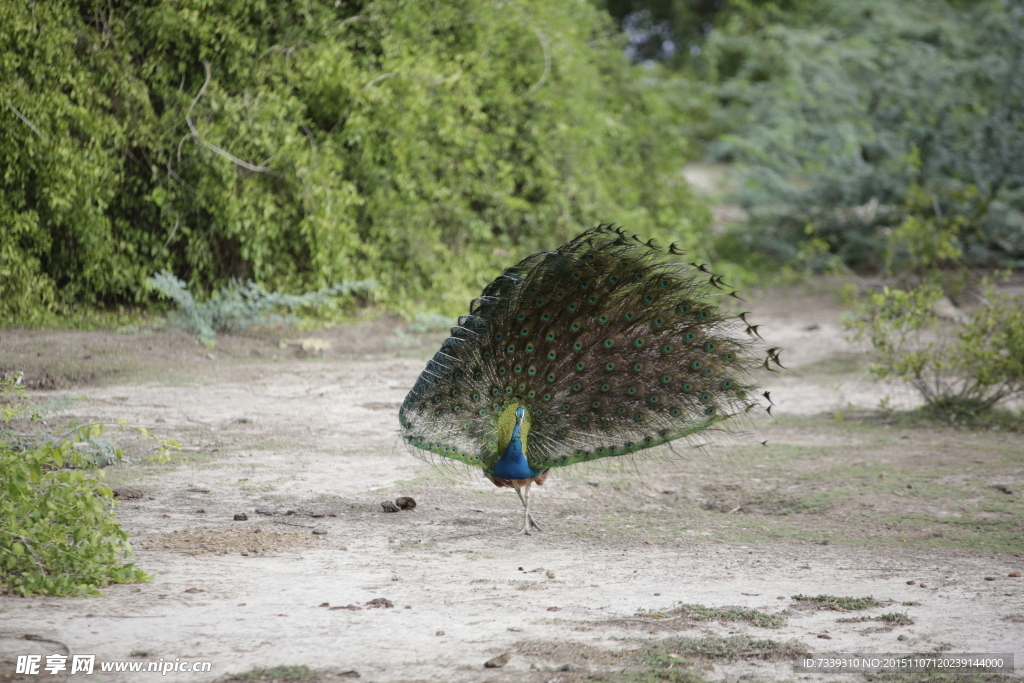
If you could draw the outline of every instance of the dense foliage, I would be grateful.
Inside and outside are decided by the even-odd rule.
[[[941,229],[952,229],[968,263],[975,265],[1024,265],[1024,77],[1024,4],[1019,0],[885,2],[881,0],[759,3],[748,0],[691,3],[680,0],[644,0],[609,2],[609,7],[627,6],[632,12],[623,16],[623,25],[647,21],[639,36],[651,56],[666,40],[676,42],[672,58],[661,48],[662,59],[672,66],[680,104],[694,124],[686,133],[703,142],[708,158],[736,162],[748,170],[740,198],[755,227],[742,235],[746,248],[768,250],[785,259],[799,256],[815,267],[834,254],[852,266],[881,267],[887,250],[894,257],[888,235],[908,221],[931,222]],[[809,241],[823,244],[826,252],[807,248]],[[702,31],[693,33],[699,9]]]
[[[752,40],[742,21],[736,20],[706,47],[707,58],[732,97],[722,112],[737,119],[725,125],[734,130],[711,145],[711,154],[747,162],[753,170],[744,200],[756,222],[768,228],[769,242],[782,255],[793,255],[809,230],[826,241],[831,251],[853,266],[879,264],[890,232],[911,220],[955,224],[965,257],[976,263],[992,263],[993,257],[1024,262],[1024,91],[1024,79],[1013,76],[1024,71],[1024,8],[984,2],[960,10],[944,3],[828,3],[820,16],[806,26],[782,26],[770,21],[752,31],[764,40]]]
[[[0,3],[0,263],[0,320],[29,322],[76,305],[113,305],[146,297],[145,278],[167,269],[201,292],[234,279],[252,279],[271,290],[296,291],[327,287],[344,280],[374,279],[378,302],[406,310],[422,299],[455,313],[500,268],[531,250],[552,246],[597,222],[617,221],[648,236],[698,245],[706,222],[677,173],[684,148],[679,129],[656,91],[623,56],[623,42],[610,19],[585,1],[509,3],[503,0],[279,2],[180,0],[137,3],[88,0]]]

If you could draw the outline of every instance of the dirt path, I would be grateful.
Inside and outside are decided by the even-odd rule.
[[[0,597],[0,680],[17,654],[64,652],[97,655],[97,661],[211,661],[211,673],[169,673],[167,680],[206,681],[260,667],[306,664],[329,680],[351,670],[367,681],[581,681],[644,668],[634,653],[654,641],[684,638],[711,644],[742,634],[819,652],[1014,652],[1024,665],[1024,579],[1007,576],[1024,568],[1024,454],[1020,435],[892,428],[818,415],[877,406],[882,390],[861,379],[859,355],[844,342],[837,311],[829,299],[798,291],[762,301],[759,318],[771,322],[771,343],[786,347],[791,371],[768,380],[780,419],[760,422],[749,445],[711,457],[697,454],[625,463],[603,463],[552,477],[534,499],[545,532],[527,538],[510,534],[519,522],[519,503],[511,492],[411,457],[397,441],[397,409],[440,335],[411,342],[388,320],[310,335],[332,344],[280,344],[277,337],[227,338],[211,353],[183,335],[0,331],[0,369],[25,368],[28,380],[85,397],[52,419],[125,419],[181,441],[186,448],[166,465],[145,461],[147,444],[125,437],[131,462],[108,469],[108,480],[125,498],[118,515],[133,537],[138,564],[155,576],[151,583],[109,587],[104,598]],[[709,680],[803,678],[789,660],[739,656],[730,661],[695,658],[693,666]],[[717,608],[740,607],[787,617],[780,629],[720,618],[701,621],[670,610],[680,603]],[[792,595],[873,596],[880,604],[860,612],[820,609]],[[416,499],[415,510],[387,514],[379,504],[400,495]],[[504,668],[483,669],[484,661],[511,652]],[[864,680],[858,675],[820,674],[811,680]],[[104,674],[102,680],[139,680],[139,674]],[[39,400],[55,399],[63,391],[35,390]],[[897,402],[912,403],[912,397],[893,389]],[[878,619],[899,612],[907,620]]]

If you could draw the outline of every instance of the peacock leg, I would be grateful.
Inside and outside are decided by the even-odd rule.
[[[520,492],[520,487],[514,483],[516,491],[524,505],[525,510],[523,527],[516,533],[521,533],[529,536],[531,527],[538,531],[542,531],[541,527],[534,521],[529,512],[529,491],[532,480],[527,480],[523,486],[524,492]]]

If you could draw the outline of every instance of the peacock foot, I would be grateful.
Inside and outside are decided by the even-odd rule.
[[[531,516],[527,516],[522,527],[515,533],[518,534],[531,535],[531,528],[542,533],[543,530]]]

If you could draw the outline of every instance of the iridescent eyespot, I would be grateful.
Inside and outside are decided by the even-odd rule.
[[[581,390],[583,386],[578,383],[573,385],[572,386],[572,391],[577,392]]]
[[[600,323],[604,323],[608,320],[607,316],[603,315],[602,315],[598,317],[598,322]]]
[[[666,345],[661,348],[662,352],[667,354],[672,352],[673,348],[671,345]]]
[[[611,386],[607,384],[603,384],[599,387],[600,391],[605,392],[609,391],[610,387]]]
[[[733,360],[734,356],[730,353],[726,353],[723,357],[725,360],[729,361]]]
[[[662,287],[667,287],[669,286],[669,282],[667,280],[663,279],[659,281],[659,285]]]
[[[637,372],[641,371],[644,367],[645,366],[641,363],[637,363],[632,366],[633,370]]]
[[[575,331],[579,331],[580,327],[581,326],[577,323],[573,323],[570,327],[571,330],[575,332]]]
[[[694,338],[694,334],[692,333],[685,333],[684,338],[688,341],[692,341]]]
[[[705,319],[709,316],[708,315],[707,311],[700,311],[698,315],[701,319]]]
[[[721,386],[724,388],[728,388],[731,386],[731,382],[727,380],[721,382]]]
[[[702,362],[700,361],[693,361],[690,366],[694,369],[698,369],[702,367]]]
[[[597,300],[596,297],[592,296],[590,297],[588,297],[587,302],[591,304],[595,304]]]
[[[625,390],[627,394],[632,395],[636,393],[636,391],[637,391],[635,387],[629,387]]]
[[[605,340],[603,343],[604,348],[610,348],[614,345],[613,344],[612,340]]]
[[[578,342],[577,342],[573,344],[573,349],[578,351],[582,349],[582,344]]]
[[[662,383],[667,383],[671,382],[673,376],[669,375],[664,375],[660,378]]]
[[[663,320],[660,318],[655,318],[653,321],[654,326],[660,326],[663,324]]]
[[[608,362],[604,367],[605,371],[610,371],[614,370],[616,366],[614,362]]]
[[[715,409],[712,407],[708,407],[705,411],[706,414],[711,415],[713,414]]]
[[[546,340],[548,341],[552,341],[556,338],[555,337],[554,333],[548,333],[546,336]]]
[[[649,295],[646,295],[644,298],[645,303],[649,303],[653,302],[653,297]]]
[[[585,367],[585,363],[581,362],[577,362],[574,367],[578,371],[582,371]]]
[[[682,390],[687,392],[691,390],[692,389],[692,385],[688,383],[684,383],[682,386]]]
[[[634,318],[634,314],[629,312],[627,312],[624,317],[628,321],[633,319]]]
[[[553,382],[556,380],[556,376],[552,374],[548,374],[550,375],[547,375],[546,380],[549,382]]]
[[[644,338],[637,338],[634,342],[635,346],[639,347],[643,346],[644,342]]]
[[[708,351],[713,351],[715,347],[714,343],[710,342],[709,341],[706,345],[705,343],[705,349]]]
[[[551,351],[547,354],[547,358],[550,360],[555,360],[557,356],[556,352],[555,351]]]
[[[678,311],[681,313],[687,313],[689,308],[685,305],[681,305],[679,306],[678,307]]]

